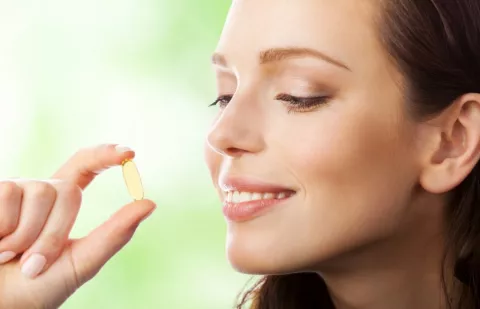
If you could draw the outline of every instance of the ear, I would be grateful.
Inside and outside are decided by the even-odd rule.
[[[426,124],[429,127],[427,135],[428,141],[428,147],[423,147],[424,153],[420,178],[420,184],[426,191],[434,193],[444,193],[450,191],[462,182],[470,173],[477,163],[480,157],[480,94],[476,93],[469,93],[458,98],[452,105]]]

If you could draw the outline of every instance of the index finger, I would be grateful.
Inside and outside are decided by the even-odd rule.
[[[114,144],[102,144],[102,145],[81,149],[70,158],[51,178],[66,180],[75,183],[83,190],[90,184],[93,179],[103,171],[113,166],[121,165],[124,160],[133,159],[135,155],[135,152],[129,148],[122,145]]]

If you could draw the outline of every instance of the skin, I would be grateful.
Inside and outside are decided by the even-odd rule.
[[[214,65],[219,96],[233,96],[222,101],[206,142],[205,158],[221,200],[226,197],[219,184],[227,177],[246,177],[294,189],[297,193],[283,204],[254,219],[242,222],[228,221],[227,255],[234,268],[241,272],[255,274],[282,274],[307,271],[315,272],[324,277],[337,309],[440,308],[444,306],[440,277],[445,235],[445,203],[448,192],[461,182],[477,163],[480,134],[480,95],[466,94],[455,101],[447,110],[427,121],[416,121],[408,114],[403,95],[403,78],[379,42],[374,21],[379,14],[377,1],[331,0],[239,0],[234,1],[217,47]],[[290,47],[314,49],[342,63],[341,67],[311,54],[266,63],[258,58],[265,50]],[[278,99],[277,94],[288,94],[301,97],[330,96],[327,103],[305,109],[292,109],[293,105]],[[449,277],[452,289],[455,281]]]
[[[246,177],[291,188],[297,192],[293,197],[255,219],[241,222],[228,221],[227,250],[229,261],[239,272],[259,274],[283,274],[295,272],[316,272],[325,279],[337,309],[392,309],[401,308],[436,309],[444,307],[440,282],[441,259],[444,249],[446,200],[448,193],[464,179],[478,162],[480,153],[480,93],[463,94],[444,111],[427,121],[417,122],[407,113],[402,87],[404,80],[377,40],[374,22],[379,4],[373,0],[282,0],[236,0],[233,5],[216,51],[224,56],[215,56],[219,95],[232,95],[232,99],[224,100],[207,138],[205,154],[212,178],[222,200],[225,194],[218,187],[226,177]],[[13,179],[0,181],[0,252],[15,251],[16,257],[0,265],[0,309],[56,309],[82,285],[96,275],[110,258],[129,242],[138,226],[155,208],[153,201],[145,200],[129,203],[83,239],[67,238],[81,206],[82,193],[99,172],[135,156],[132,150],[117,152],[115,145],[102,145],[78,151],[47,180]],[[280,60],[265,49],[297,47],[313,49],[337,60],[337,65],[310,55]],[[329,96],[328,103],[297,110],[277,94],[286,94],[298,96]],[[19,271],[33,254],[44,254],[47,263],[40,273],[31,279]],[[448,277],[450,290],[456,291],[454,278]],[[448,260],[447,271],[453,262]]]
[[[113,256],[130,241],[137,227],[156,207],[151,200],[142,200],[127,204],[87,236],[79,239],[70,239],[69,235],[81,205],[83,191],[101,171],[113,166],[120,165],[123,160],[132,158],[136,155],[132,150],[117,152],[114,143],[81,149],[68,160],[49,179],[10,179],[0,181],[0,252],[12,251],[16,253],[15,257],[0,264],[0,309],[56,309],[83,284],[94,277]],[[27,260],[35,254],[40,254],[45,257],[46,263],[43,269],[32,277],[25,275],[21,271]]]

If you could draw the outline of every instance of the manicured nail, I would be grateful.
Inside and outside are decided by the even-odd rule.
[[[120,154],[122,154],[129,151],[133,151],[132,149],[126,146],[122,145],[116,145],[115,147],[116,151]]]
[[[30,278],[34,278],[36,276],[41,272],[44,267],[46,263],[46,258],[42,255],[36,253],[31,255],[23,265],[21,269],[21,272],[26,276]]]
[[[0,264],[3,264],[9,261],[15,257],[16,255],[16,253],[11,251],[8,251],[0,253]]]

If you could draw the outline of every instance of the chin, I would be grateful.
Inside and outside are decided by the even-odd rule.
[[[276,274],[283,273],[284,268],[279,265],[274,264],[268,260],[270,260],[268,256],[250,255],[233,253],[229,251],[227,254],[227,257],[231,265],[236,271],[244,274],[257,275],[261,275]]]
[[[226,252],[227,258],[232,267],[237,271],[241,273],[255,275],[276,275],[308,271],[312,269],[315,262],[308,260],[294,252],[283,244],[276,244],[270,247],[254,241],[248,242],[241,242],[237,239],[227,240]]]
[[[242,236],[247,236],[242,234],[234,234],[236,235],[229,234],[227,238],[226,249],[226,255],[228,260],[233,268],[240,273],[257,275],[261,275],[277,273],[281,265],[279,265],[278,260],[279,253],[275,254],[266,244],[258,238],[246,237],[239,237]]]
[[[226,255],[229,262],[234,269],[240,273],[256,275],[278,275],[303,272],[320,272],[326,269],[336,269],[340,261],[354,249],[351,244],[343,243],[334,239],[318,239],[315,243],[312,240],[305,242],[300,241],[294,237],[290,239],[278,236],[273,229],[264,230],[263,234],[257,229],[245,229],[240,232],[239,229],[231,229],[227,236],[226,249]]]

